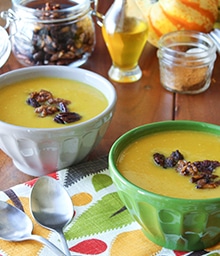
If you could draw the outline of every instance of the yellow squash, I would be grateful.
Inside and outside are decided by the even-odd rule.
[[[181,30],[194,30],[202,32],[210,32],[213,28],[215,22],[218,16],[218,0],[161,0],[149,6],[145,4],[145,15],[148,21],[149,25],[149,30],[148,41],[153,45],[157,46],[159,38],[164,34],[172,31]],[[140,0],[137,0],[138,4],[143,6]]]

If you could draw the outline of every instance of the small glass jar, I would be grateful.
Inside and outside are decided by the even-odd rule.
[[[88,0],[75,1],[71,0],[67,0],[57,1],[55,5],[47,0],[12,0],[12,10],[9,10],[2,15],[9,21],[10,25],[9,29],[11,38],[12,50],[15,56],[20,63],[26,66],[39,65],[68,65],[79,66],[86,62],[93,50],[95,45],[95,30],[93,21],[91,15],[90,1]]]
[[[206,90],[209,86],[211,81],[211,77],[216,56],[216,47],[212,40],[206,34],[194,31],[176,31],[163,35],[159,41],[159,48],[157,54],[159,59],[160,75],[160,81],[164,88],[170,91],[175,92],[189,94],[195,94],[200,93]]]

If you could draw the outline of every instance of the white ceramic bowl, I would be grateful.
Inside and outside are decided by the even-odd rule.
[[[114,87],[108,80],[93,72],[78,68],[74,68],[63,66],[35,66],[33,67],[23,68],[0,75],[0,87],[6,86],[16,81],[20,81],[25,79],[45,76],[65,78],[80,81],[86,83],[102,92],[106,97],[108,101],[108,105],[105,110],[95,117],[87,121],[69,126],[63,126],[60,128],[30,128],[13,125],[0,121],[0,147],[7,155],[11,157],[16,167],[23,172],[33,176],[41,176],[67,167],[83,160],[100,141],[104,135],[108,127],[113,114],[116,101],[116,93]]]

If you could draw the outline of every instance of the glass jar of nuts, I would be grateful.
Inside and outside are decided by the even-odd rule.
[[[8,20],[11,40],[12,50],[15,56],[20,63],[26,66],[39,65],[72,65],[76,67],[81,65],[86,62],[93,50],[95,45],[95,29],[91,14],[90,1],[88,0],[57,0],[52,2],[47,0],[12,0],[12,9],[10,9],[2,15]]]

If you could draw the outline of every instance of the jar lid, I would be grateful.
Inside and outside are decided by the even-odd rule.
[[[11,46],[8,33],[6,31],[3,27],[0,26],[0,68],[5,64],[11,52]]]

